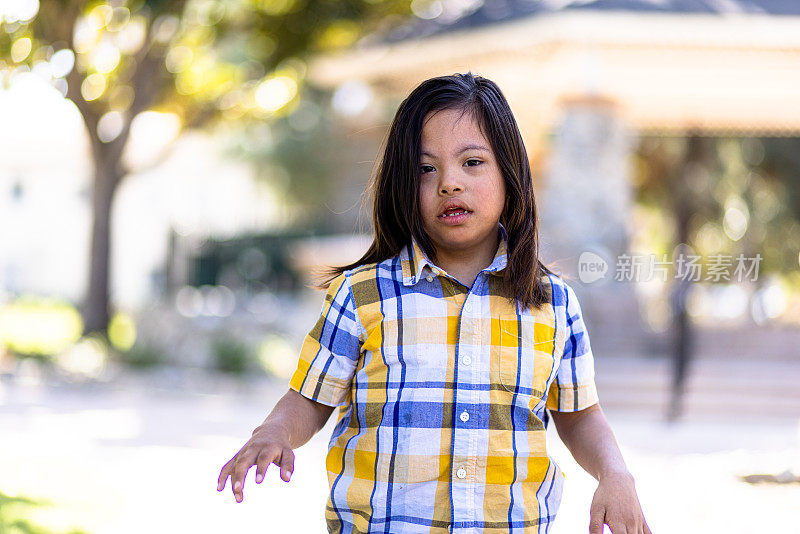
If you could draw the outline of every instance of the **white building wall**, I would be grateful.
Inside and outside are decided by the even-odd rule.
[[[31,74],[17,77],[9,90],[0,90],[0,291],[6,299],[16,294],[57,295],[79,304],[86,293],[91,220],[92,168],[84,124],[75,107],[57,91]],[[164,264],[170,224],[183,234],[222,237],[273,228],[289,220],[290,214],[268,185],[257,183],[248,164],[224,159],[219,155],[220,141],[194,131],[180,136],[166,159],[157,166],[126,177],[117,192],[112,213],[111,290],[113,304],[125,308],[137,308],[153,296],[152,273]],[[145,159],[170,143],[170,128],[165,127],[163,115],[146,114],[135,121],[126,158],[135,169],[147,164]]]

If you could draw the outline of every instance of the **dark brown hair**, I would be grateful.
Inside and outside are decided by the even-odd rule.
[[[502,293],[511,300],[516,299],[526,308],[532,305],[537,308],[549,299],[549,290],[542,282],[544,272],[554,274],[539,260],[538,220],[529,161],[519,129],[507,101],[498,86],[492,81],[469,72],[432,78],[421,82],[399,106],[387,135],[382,161],[368,187],[374,202],[372,207],[374,239],[366,253],[353,264],[326,268],[321,273],[329,278],[317,287],[327,289],[332,280],[344,272],[362,265],[380,262],[395,256],[414,237],[431,260],[437,262],[435,250],[423,229],[419,206],[419,175],[421,135],[425,118],[429,113],[449,109],[456,109],[471,113],[490,144],[505,181],[506,201],[500,220],[508,233],[507,266],[502,272]]]

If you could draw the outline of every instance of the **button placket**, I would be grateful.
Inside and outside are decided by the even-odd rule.
[[[459,482],[451,485],[451,491],[461,504],[454,511],[455,525],[468,524],[463,522],[475,521],[475,459],[477,452],[478,430],[469,425],[470,413],[465,407],[480,402],[477,393],[472,387],[468,391],[457,386],[454,393],[454,403],[462,405],[462,411],[457,415],[461,422],[455,430],[454,453],[459,455],[459,461],[454,467],[453,480]],[[472,361],[479,354],[473,351],[480,350],[480,341],[483,336],[480,328],[481,322],[473,317],[478,303],[472,302],[479,297],[475,290],[480,285],[476,284],[471,291],[467,292],[458,320],[460,324],[459,342],[464,353],[459,355],[457,362],[461,364],[458,383],[474,385],[480,381],[479,360]],[[459,527],[454,531],[462,531]]]

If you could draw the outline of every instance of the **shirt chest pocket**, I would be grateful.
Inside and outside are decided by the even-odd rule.
[[[556,333],[554,320],[545,316],[531,315],[518,315],[513,312],[499,315],[498,335],[499,346],[495,352],[494,373],[497,381],[505,391],[543,398],[546,393],[547,382],[553,368],[554,360],[553,356]]]

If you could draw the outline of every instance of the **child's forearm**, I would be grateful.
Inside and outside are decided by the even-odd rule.
[[[599,405],[595,404],[587,409],[573,413],[551,412],[560,437],[581,467],[598,480],[598,486],[592,499],[589,525],[591,534],[602,534],[604,524],[608,524],[613,532],[622,532],[652,534],[647,524],[636,492],[634,478],[628,470],[613,433]]]
[[[586,409],[586,413],[568,413],[551,412],[560,437],[579,465],[597,480],[607,474],[616,473],[630,474],[621,453],[611,428],[598,404]]]
[[[262,424],[257,427],[253,433],[260,432],[265,432],[282,437],[292,450],[308,442],[325,424],[329,418],[334,408],[313,401],[290,389],[278,402]]]

